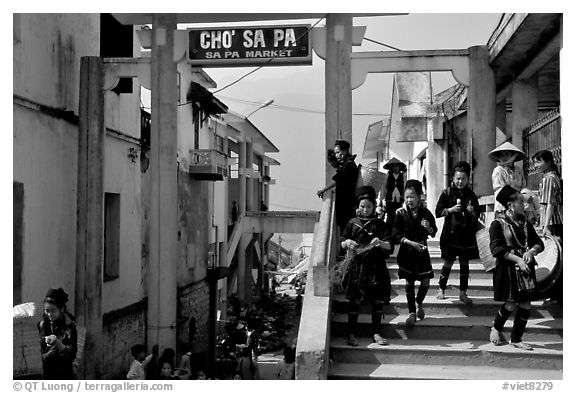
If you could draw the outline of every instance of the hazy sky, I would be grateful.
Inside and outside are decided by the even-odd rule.
[[[233,111],[246,115],[259,106],[241,101],[262,102],[274,98],[274,104],[260,110],[250,117],[251,121],[264,132],[279,149],[280,153],[270,154],[282,164],[271,168],[271,176],[276,179],[276,184],[271,186],[270,210],[320,210],[321,204],[315,192],[324,186],[324,162],[325,156],[324,129],[324,61],[314,54],[313,66],[265,67],[216,95],[221,100]],[[431,49],[461,49],[476,45],[486,45],[502,14],[489,14],[413,14],[398,16],[364,17],[354,19],[354,26],[367,26],[365,37],[404,50]],[[353,139],[353,154],[361,155],[368,125],[382,119],[383,114],[390,114],[392,79],[392,74],[369,74],[364,84],[353,92]],[[250,71],[255,67],[238,68],[206,68],[207,73],[217,82],[220,89]],[[434,95],[456,83],[450,73],[432,73]],[[354,47],[353,51],[372,51],[391,50],[383,46],[364,40],[362,47]],[[317,23],[315,19],[304,21],[311,24]],[[317,26],[325,25],[324,19]],[[358,159],[362,164],[370,162]],[[375,114],[369,116],[360,114]]]

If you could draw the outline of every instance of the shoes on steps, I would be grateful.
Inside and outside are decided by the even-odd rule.
[[[359,344],[358,340],[357,339],[353,333],[349,334],[348,339],[347,341],[348,345],[353,346],[358,346]]]
[[[522,342],[510,342],[510,345],[516,348],[529,351],[533,350],[533,347],[530,345],[521,341]]]
[[[388,345],[388,343],[386,339],[384,338],[379,334],[374,334],[373,337],[373,342],[379,345]]]
[[[459,297],[460,301],[468,305],[470,305],[473,303],[471,299],[470,299],[465,291],[461,291]]]
[[[502,345],[508,342],[507,341],[507,340],[503,333],[493,327],[491,328],[490,337],[490,342],[496,346]]]
[[[411,326],[415,325],[416,319],[416,313],[410,313],[408,318],[406,319],[405,323],[407,326]]]
[[[439,289],[437,294],[436,297],[437,299],[441,300],[446,299],[445,292],[444,290],[440,289]]]
[[[425,318],[425,313],[424,309],[422,305],[419,305],[417,311],[416,316],[421,320]]]

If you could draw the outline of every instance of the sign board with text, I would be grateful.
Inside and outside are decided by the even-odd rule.
[[[202,28],[188,29],[189,38],[188,49],[188,63],[194,66],[211,67],[270,65],[312,65],[312,52],[310,34],[310,25],[284,25],[282,26],[271,26],[220,28]]]

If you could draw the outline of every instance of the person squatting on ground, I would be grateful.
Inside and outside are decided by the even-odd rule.
[[[75,320],[73,316],[66,311],[66,304],[68,300],[68,294],[61,288],[56,289],[52,288],[47,291],[44,301],[44,307],[43,318],[38,325],[43,370],[42,375],[42,379],[54,379],[67,380],[75,378],[73,367],[73,363],[76,357],[77,349],[77,333]]]
[[[358,173],[358,168],[355,162],[356,155],[351,155],[349,151],[350,149],[350,143],[344,140],[336,140],[333,152],[335,161],[330,158],[330,150],[329,153],[329,161],[336,169],[336,174],[331,178],[335,181],[316,193],[322,199],[325,192],[335,187],[336,200],[335,203],[335,210],[336,220],[341,233],[348,221],[355,216],[354,210],[355,206],[355,192]]]
[[[239,375],[243,380],[259,380],[259,371],[254,362],[252,356],[252,352],[250,348],[244,345],[239,348],[240,353],[239,354],[237,366],[235,371],[235,375]]]
[[[435,236],[437,229],[434,217],[430,211],[424,206],[421,199],[422,191],[422,185],[420,181],[411,179],[406,182],[404,195],[405,205],[396,211],[392,237],[395,243],[400,243],[397,259],[399,270],[399,279],[406,279],[406,295],[409,311],[409,315],[406,321],[406,325],[411,326],[415,324],[417,317],[424,320],[425,314],[423,302],[428,291],[430,280],[433,276],[433,272],[430,257],[427,246],[427,238]],[[421,281],[417,295],[415,295],[415,280]]]
[[[142,344],[137,344],[131,347],[130,351],[133,358],[130,368],[127,374],[127,379],[132,380],[145,380],[146,378],[145,368],[152,359],[153,355],[152,354],[146,355],[146,346]]]
[[[523,169],[516,167],[515,162],[523,160],[526,156],[523,152],[510,142],[505,142],[491,151],[488,155],[490,159],[498,163],[492,173],[492,178],[493,190],[495,194],[495,199],[494,209],[496,216],[503,215],[506,208],[498,202],[497,196],[500,189],[505,185],[509,185],[517,190],[522,190],[526,183]]]
[[[443,259],[443,265],[440,275],[437,299],[445,299],[445,292],[452,267],[457,256],[459,258],[460,270],[460,300],[466,304],[471,304],[472,300],[467,295],[469,275],[469,260],[480,258],[475,235],[477,228],[477,219],[479,212],[478,198],[469,185],[470,165],[463,160],[454,165],[452,184],[441,193],[435,210],[436,218],[445,217],[444,223],[440,239],[441,258]]]
[[[295,357],[296,353],[295,349],[288,346],[286,346],[283,351],[284,357],[277,365],[276,372],[276,380],[295,380]]]
[[[348,222],[340,238],[341,248],[353,253],[357,251],[359,247],[367,247],[367,250],[358,252],[349,263],[344,274],[343,285],[346,295],[349,300],[348,327],[349,331],[348,344],[354,346],[358,345],[357,335],[358,315],[361,301],[372,302],[372,331],[373,341],[380,345],[386,345],[387,341],[381,335],[381,322],[383,315],[383,304],[390,301],[390,277],[385,260],[393,250],[393,246],[390,241],[386,229],[385,223],[375,215],[376,197],[374,189],[369,186],[362,186],[356,191],[357,197],[357,216]]]
[[[529,350],[533,349],[530,345],[521,341],[531,310],[530,296],[536,291],[535,282],[535,261],[534,256],[543,251],[544,245],[532,225],[523,218],[524,206],[523,198],[519,191],[506,184],[498,194],[497,199],[506,209],[504,217],[493,220],[489,230],[491,254],[497,259],[496,267],[493,271],[494,300],[505,302],[500,308],[494,320],[490,335],[490,341],[495,345],[500,345],[508,342],[502,331],[505,323],[513,311],[517,309],[513,325],[510,340],[511,345],[520,349]]]

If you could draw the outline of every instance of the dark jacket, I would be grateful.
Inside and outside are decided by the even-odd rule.
[[[335,190],[336,196],[335,207],[335,211],[337,223],[341,231],[342,231],[349,220],[355,216],[355,195],[358,172],[358,168],[355,162],[356,155],[348,155],[336,170],[336,174],[332,178],[336,184]]]
[[[477,196],[468,186],[460,189],[452,185],[441,193],[436,206],[435,213],[437,218],[445,217],[444,223],[440,239],[440,246],[443,259],[453,261],[457,255],[468,260],[477,258],[479,257],[475,234],[477,229],[477,218],[479,214],[479,205]],[[462,212],[449,214],[447,210],[457,204],[457,199],[461,199]],[[467,210],[469,203],[473,206],[475,214],[471,215]]]
[[[46,318],[39,322],[38,326],[40,338],[40,344],[43,368],[42,379],[59,379],[66,380],[75,378],[72,365],[76,357],[77,349],[77,334],[76,325],[72,316],[64,312],[63,317],[52,323]],[[53,346],[48,346],[45,341],[45,336],[55,335],[64,346],[63,350],[59,351]]]
[[[428,236],[434,237],[437,231],[437,229],[434,217],[430,211],[421,204],[415,216],[414,214],[404,206],[396,211],[396,215],[393,228],[392,236],[395,243],[400,243],[401,239],[405,237],[410,240],[426,245]],[[399,268],[399,278],[404,278],[410,280],[421,280],[424,278],[432,278],[433,274],[430,256],[428,251],[419,252],[412,247],[406,244],[400,244],[397,256],[397,260]],[[433,230],[431,234],[420,224],[423,219],[427,220]]]
[[[400,203],[403,203],[404,199],[404,173],[400,172],[397,179],[394,178],[392,171],[389,171],[387,177],[387,184],[385,200],[387,201],[391,201],[393,192],[395,188],[398,188],[400,195]]]
[[[346,273],[343,285],[348,299],[356,299],[360,300],[389,302],[391,286],[389,272],[387,268],[386,259],[394,250],[386,251],[379,247],[376,247],[355,256],[350,265]],[[347,224],[340,238],[340,243],[347,239],[352,239],[360,246],[366,246],[375,238],[390,242],[393,248],[393,242],[391,242],[387,233],[385,223],[380,219],[375,216],[367,219],[356,217],[350,220]]]
[[[528,300],[535,300],[532,298],[526,298],[525,295],[519,293],[517,288],[516,271],[516,264],[503,258],[505,252],[511,252],[520,257],[526,250],[524,246],[526,241],[526,236],[524,228],[516,226],[508,217],[504,217],[504,225],[513,232],[511,247],[506,240],[505,230],[500,219],[495,219],[492,223],[489,230],[491,254],[497,259],[496,267],[493,271],[494,300],[499,301],[506,301],[510,299],[516,302],[520,302]],[[538,244],[544,249],[544,244],[529,221],[525,221],[527,235],[528,239],[527,244],[527,250]],[[533,278],[535,278],[534,266],[531,267]]]

